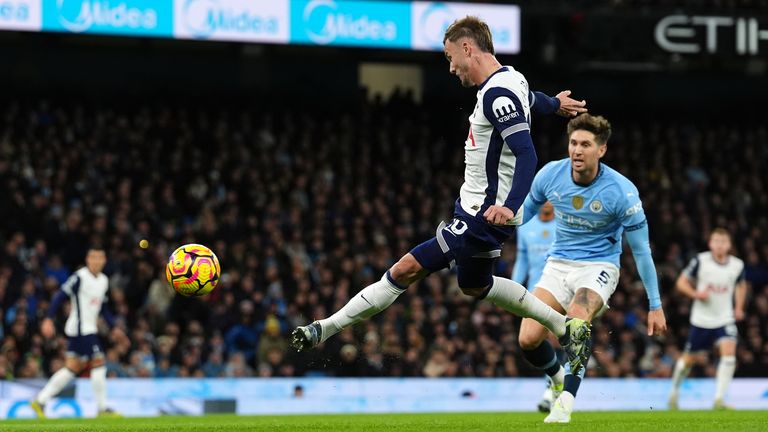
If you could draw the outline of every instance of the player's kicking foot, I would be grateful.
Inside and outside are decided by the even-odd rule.
[[[39,419],[40,418],[46,418],[44,411],[44,405],[39,403],[36,399],[32,399],[34,400],[30,401],[30,405],[33,410]]]
[[[107,409],[101,410],[97,413],[97,417],[108,418],[123,418],[123,415],[109,408],[105,408]]]
[[[669,396],[668,403],[668,409],[671,411],[676,411],[679,409],[678,400],[678,395],[673,393]]]
[[[542,398],[537,406],[539,412],[545,413],[549,413],[554,402],[559,396],[562,393],[564,386],[562,383],[558,385],[551,383],[547,388],[542,396]]]
[[[558,339],[560,343],[567,355],[570,366],[570,371],[574,376],[579,375],[582,368],[586,366],[590,354],[589,349],[591,337],[591,327],[590,323],[584,320],[576,318],[567,318],[566,323],[565,334]]]
[[[544,419],[544,423],[570,423],[574,400],[574,396],[567,392],[563,392],[555,401],[549,415]]]
[[[291,334],[291,345],[298,351],[303,351],[317,346],[320,342],[322,334],[322,328],[318,321],[316,321],[306,326],[300,326],[293,330]]]

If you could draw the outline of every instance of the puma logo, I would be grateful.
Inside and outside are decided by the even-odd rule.
[[[524,291],[523,295],[518,299],[519,303],[521,303],[522,304],[528,292],[529,291]]]

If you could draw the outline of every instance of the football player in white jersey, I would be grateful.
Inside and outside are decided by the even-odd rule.
[[[459,286],[465,294],[489,301],[514,314],[535,319],[558,336],[574,361],[585,350],[591,329],[584,320],[567,318],[528,293],[525,287],[512,280],[493,276],[494,265],[501,253],[502,243],[508,239],[522,219],[522,205],[534,176],[537,160],[530,133],[530,116],[532,105],[543,112],[573,114],[584,111],[584,103],[569,98],[567,92],[551,97],[530,92],[527,81],[521,73],[508,66],[502,66],[495,57],[491,33],[487,24],[475,17],[467,17],[456,21],[447,28],[444,38],[444,48],[451,72],[467,87],[478,86],[477,103],[469,118],[470,128],[464,147],[466,168],[459,198],[456,202],[453,221],[438,225],[435,237],[419,245],[406,254],[385,273],[381,280],[363,289],[332,316],[295,329],[292,335],[292,345],[299,350],[312,348],[342,330],[387,308],[409,286],[438,270],[455,267]]]
[[[708,246],[710,251],[700,253],[691,261],[678,278],[676,285],[677,290],[693,300],[691,311],[689,336],[682,356],[677,360],[673,374],[673,385],[669,400],[669,409],[678,409],[679,387],[696,362],[707,362],[709,352],[714,346],[718,347],[720,360],[716,371],[716,391],[714,405],[715,410],[728,408],[723,399],[736,369],[736,356],[737,330],[735,322],[743,319],[747,286],[744,276],[744,261],[729,254],[731,247],[731,235],[725,228],[716,228],[710,235]]]
[[[45,418],[45,404],[69,384],[86,366],[90,366],[90,374],[99,416],[120,416],[106,406],[106,370],[104,354],[98,335],[97,325],[99,316],[103,316],[111,326],[115,322],[108,310],[103,304],[107,301],[108,279],[102,271],[106,263],[106,255],[104,249],[94,246],[89,249],[86,256],[86,266],[78,270],[70,276],[53,299],[46,317],[41,325],[41,332],[44,338],[52,338],[55,334],[54,318],[60,305],[68,298],[71,303],[71,310],[65,325],[65,331],[68,341],[65,366],[52,375],[47,384],[30,403],[39,418]]]

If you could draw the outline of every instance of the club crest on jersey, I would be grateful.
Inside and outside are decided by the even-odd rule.
[[[579,210],[583,207],[584,202],[584,198],[580,196],[574,196],[572,199],[572,205],[574,209]]]
[[[544,238],[548,238],[550,234],[549,230],[543,230],[542,233],[542,237]]]
[[[602,203],[598,200],[595,200],[590,203],[589,207],[590,209],[593,213],[597,213],[601,212],[603,207]]]
[[[505,122],[519,116],[519,112],[516,112],[515,106],[512,100],[506,96],[502,96],[495,99],[492,105],[492,109],[496,117],[498,122]]]

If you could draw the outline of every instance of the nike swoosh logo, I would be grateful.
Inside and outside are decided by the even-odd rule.
[[[369,305],[373,306],[371,302],[366,299],[362,293],[360,295],[362,299],[366,301]]]

